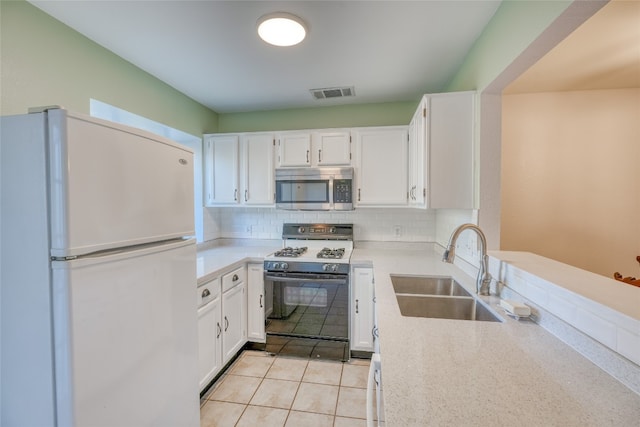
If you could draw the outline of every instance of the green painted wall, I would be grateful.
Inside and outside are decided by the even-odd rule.
[[[476,90],[481,91],[492,82],[574,1],[570,0],[516,0],[505,0],[500,6],[492,19],[474,45],[465,59],[463,64],[448,86],[447,91]]]
[[[0,115],[25,114],[29,107],[56,104],[62,105],[70,110],[88,114],[90,97],[197,136],[217,130],[219,115],[102,47],[23,0],[0,0]]]
[[[348,127],[399,125],[408,125],[417,106],[418,100],[410,102],[403,102],[323,107],[237,113],[219,114],[219,132],[258,131],[283,130]]]

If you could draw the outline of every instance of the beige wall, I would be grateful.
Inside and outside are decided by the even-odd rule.
[[[640,276],[640,269],[635,259],[640,249],[640,89],[627,89],[504,95],[503,102],[501,249],[529,251],[609,277],[617,270],[625,276]]]

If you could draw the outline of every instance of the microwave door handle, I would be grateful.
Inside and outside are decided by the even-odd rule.
[[[329,198],[330,210],[332,210],[335,208],[334,199],[334,177],[332,174],[329,178]]]

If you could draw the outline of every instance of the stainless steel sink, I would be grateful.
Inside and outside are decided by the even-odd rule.
[[[447,319],[485,321],[501,322],[500,318],[495,315],[462,286],[451,277],[435,276],[418,276],[390,275],[391,279],[402,316],[410,317],[441,318]]]
[[[502,321],[483,305],[479,303],[472,297],[450,297],[419,295],[397,294],[396,296],[400,309],[402,315],[408,317],[415,317],[438,318],[461,320],[490,321],[498,322]]]
[[[460,284],[451,277],[439,276],[418,276],[390,275],[395,293],[406,294],[433,295],[462,296],[472,296]]]

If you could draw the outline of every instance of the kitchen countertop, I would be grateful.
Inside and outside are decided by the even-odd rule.
[[[451,276],[468,289],[475,290],[475,280],[454,265],[442,263],[440,254],[426,248],[401,250],[355,248],[351,259],[352,265],[373,265],[374,271],[382,369],[386,425],[390,427],[427,426],[431,425],[454,426],[516,425],[521,426],[637,426],[640,418],[640,396],[615,379],[541,327],[530,321],[518,321],[507,316],[497,306],[499,299],[495,297],[482,297],[505,322],[466,321],[404,317],[400,313],[389,274],[440,275]],[[198,285],[249,261],[261,262],[264,257],[280,247],[277,243],[261,246],[229,245],[198,249]]]
[[[423,426],[432,425],[455,426],[515,425],[520,426],[637,426],[640,418],[640,396],[625,386],[535,323],[508,317],[498,306],[498,297],[482,297],[505,322],[464,321],[405,317],[401,315],[388,274],[441,275],[452,276],[469,290],[475,290],[475,280],[453,265],[441,262],[441,255],[431,250],[410,250],[354,249],[351,260],[352,264],[373,262],[374,271],[383,383],[383,393],[387,426]]]
[[[281,241],[279,244],[251,245],[242,244],[240,245],[231,243],[218,246],[199,246],[197,254],[197,284],[199,286],[215,278],[228,271],[240,266],[244,263],[249,262],[263,262],[264,257],[281,248]]]

